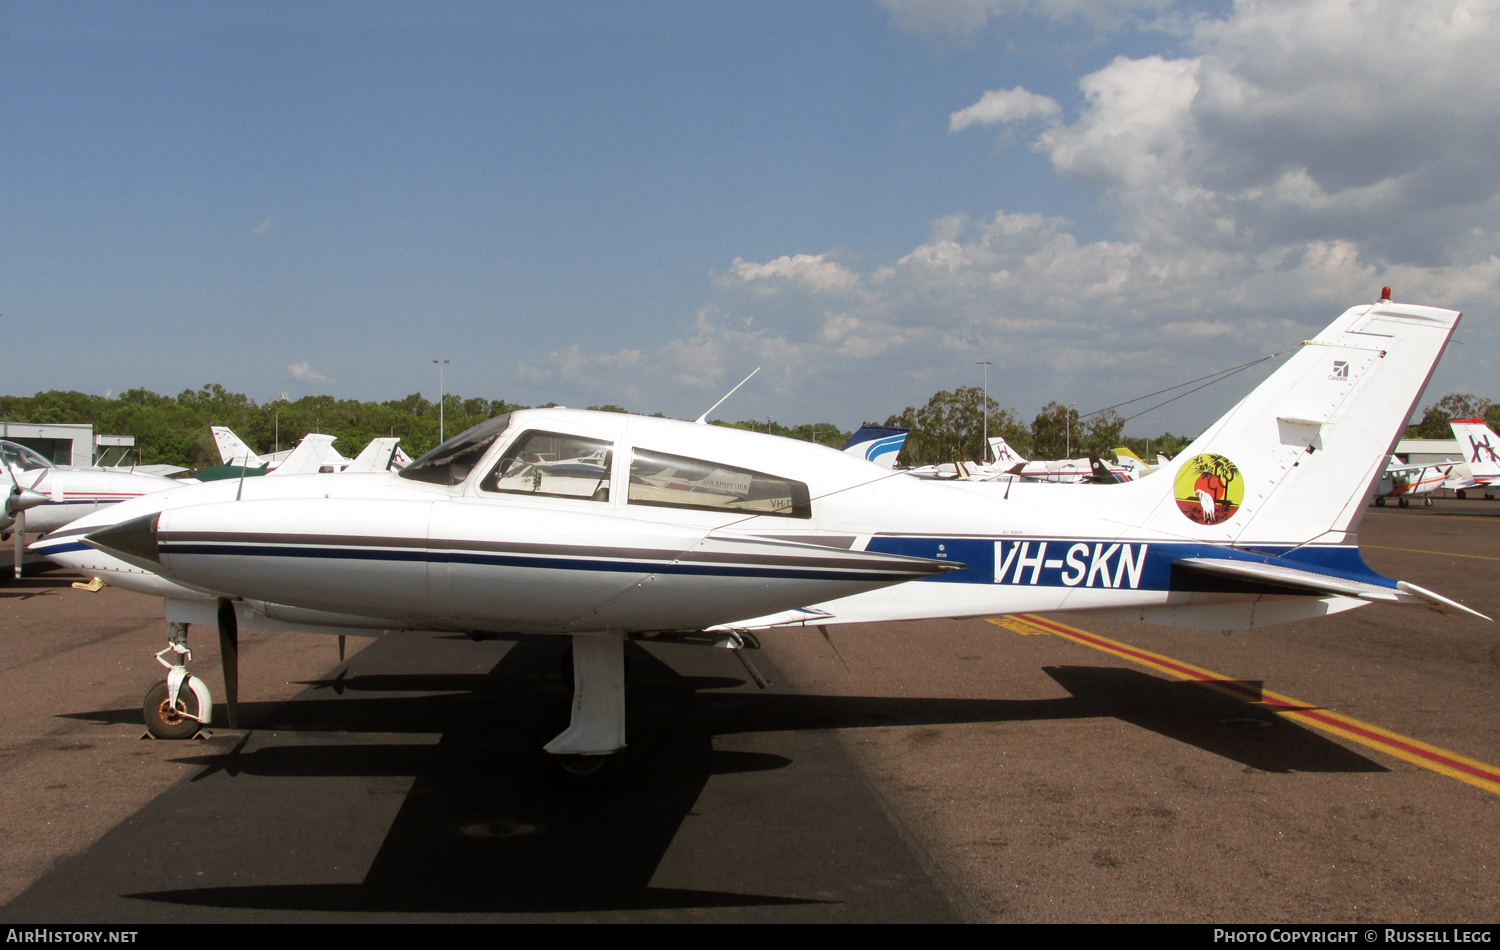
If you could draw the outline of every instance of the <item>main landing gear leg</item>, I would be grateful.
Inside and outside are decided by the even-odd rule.
[[[191,660],[191,653],[187,646],[188,623],[173,623],[168,624],[169,645],[155,656],[168,671],[167,681],[154,685],[143,701],[143,716],[148,733],[155,739],[187,739],[199,734],[201,726],[210,724],[212,708],[212,698],[207,686],[202,680],[188,673],[185,664]]]
[[[544,746],[545,760],[554,775],[570,784],[585,785],[599,784],[613,778],[623,765],[625,740],[624,637],[609,635],[577,635],[572,638],[574,689],[567,728]]]

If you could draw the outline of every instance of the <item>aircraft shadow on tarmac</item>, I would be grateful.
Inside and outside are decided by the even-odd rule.
[[[28,576],[20,579],[7,578],[5,586],[15,589],[0,589],[0,598],[9,599],[29,599],[33,597],[47,595],[56,590],[69,588],[75,580],[74,576],[37,578]]]
[[[181,761],[205,767],[186,787],[225,790],[241,775],[295,783],[294,795],[323,795],[325,780],[349,777],[416,776],[361,883],[302,883],[153,890],[124,895],[142,900],[209,907],[342,912],[553,912],[725,907],[826,902],[772,895],[650,886],[659,865],[712,776],[780,770],[795,762],[777,753],[715,749],[716,737],[835,729],[1114,717],[1266,772],[1386,771],[1381,766],[1307,729],[1207,687],[1120,668],[1062,667],[1045,671],[1072,695],[1048,700],[945,699],[809,696],[780,692],[702,692],[744,685],[738,678],[679,673],[644,648],[629,647],[630,763],[616,783],[600,790],[563,789],[544,779],[537,749],[554,711],[568,701],[559,671],[562,642],[530,637],[512,645],[487,674],[405,673],[331,676],[288,703],[242,703],[240,716],[251,729],[227,752],[193,755],[205,746],[185,746]],[[679,648],[669,656],[680,669],[723,669],[713,651]],[[754,817],[719,816],[726,842],[757,833]],[[362,667],[396,666],[379,662],[388,637],[369,646],[357,660]],[[136,712],[75,713],[93,721],[129,721]],[[437,743],[391,741],[397,736],[440,733]]]

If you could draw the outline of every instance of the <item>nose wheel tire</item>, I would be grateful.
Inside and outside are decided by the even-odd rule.
[[[603,755],[551,754],[540,746],[568,727],[570,720],[569,705],[562,705],[545,719],[539,735],[538,750],[543,770],[548,780],[558,785],[582,789],[602,787],[611,783],[619,776],[626,763],[626,750],[622,749]]]
[[[554,755],[544,752],[545,766],[550,778],[554,781],[564,785],[583,788],[596,787],[610,783],[618,776],[624,765],[625,753],[621,751],[610,754],[600,755]]]
[[[185,682],[180,689],[175,707],[168,703],[168,685],[162,681],[151,688],[146,695],[142,708],[143,716],[147,730],[155,739],[170,740],[191,739],[200,729],[199,721],[193,717],[200,714],[197,697]]]

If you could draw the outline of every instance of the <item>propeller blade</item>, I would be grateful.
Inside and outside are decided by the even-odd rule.
[[[238,672],[238,635],[237,618],[233,602],[224,598],[219,598],[217,614],[219,637],[224,679],[227,720],[230,728],[237,728]]]
[[[16,524],[12,536],[14,547],[14,575],[16,579],[21,579],[23,571],[22,565],[23,561],[25,528],[25,508],[16,511]]]

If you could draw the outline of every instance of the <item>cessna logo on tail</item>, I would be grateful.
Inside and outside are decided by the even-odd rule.
[[[1333,362],[1333,374],[1328,378],[1336,380],[1345,380],[1349,378],[1349,363],[1346,361],[1339,361],[1337,360]]]

